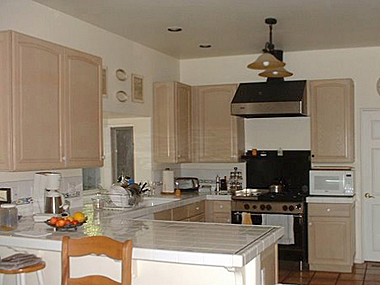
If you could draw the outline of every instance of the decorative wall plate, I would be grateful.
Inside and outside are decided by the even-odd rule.
[[[116,72],[116,76],[118,80],[123,81],[127,80],[127,76],[128,77],[126,72],[124,71],[126,70],[121,69],[117,69]]]
[[[116,98],[121,102],[126,102],[128,100],[128,96],[126,92],[124,91],[118,91],[116,94]]]

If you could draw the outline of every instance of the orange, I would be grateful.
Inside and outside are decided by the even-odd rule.
[[[75,220],[77,220],[79,223],[83,223],[85,220],[85,215],[81,212],[75,212],[73,216]]]

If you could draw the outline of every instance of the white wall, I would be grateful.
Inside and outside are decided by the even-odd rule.
[[[356,262],[362,261],[362,251],[361,246],[362,240],[361,191],[360,145],[360,110],[366,108],[380,108],[380,97],[376,90],[376,83],[380,75],[380,47],[372,47],[368,48],[361,48],[291,52],[284,54],[284,60],[287,64],[286,68],[294,73],[294,76],[286,80],[348,78],[353,78],[355,86],[355,152],[356,160],[352,165],[356,170],[356,207],[357,233]],[[187,60],[181,60],[181,82],[192,85],[199,85],[264,81],[264,79],[259,77],[257,71],[246,68],[248,64],[254,61],[258,55],[243,55],[239,56],[222,57]],[[310,135],[309,124],[296,118],[283,118],[281,119],[250,119],[245,122],[246,149],[253,148],[264,148],[275,149],[280,147],[284,149],[296,147],[302,149],[310,149]],[[272,140],[276,137],[274,133],[282,134],[277,143]],[[284,143],[288,147],[283,147]],[[267,132],[270,128],[271,133]]]
[[[104,111],[121,114],[130,117],[150,117],[152,110],[152,81],[171,81],[179,79],[179,61],[173,58],[104,30],[42,5],[28,0],[0,0],[0,30],[13,30],[75,49],[93,54],[102,57],[104,66],[108,67],[108,97],[103,99]],[[0,173],[0,186],[9,183],[14,186],[17,197],[30,196],[30,183],[34,172],[26,173]],[[125,90],[130,97],[131,93],[131,72],[144,76],[144,104],[131,102],[130,98],[126,103],[120,103],[115,97],[115,93],[119,90]],[[128,80],[123,82],[117,80],[114,73],[117,68],[122,68],[128,73]],[[141,153],[137,152],[135,156],[140,157],[145,155],[147,148],[150,152],[150,145]],[[19,180],[29,180],[28,184],[14,184]],[[144,168],[139,168],[143,174],[150,178],[150,173],[146,172]],[[72,171],[59,171],[66,175],[73,176]],[[76,170],[74,175],[81,177],[81,170]],[[146,142],[143,146],[147,146],[151,142]]]

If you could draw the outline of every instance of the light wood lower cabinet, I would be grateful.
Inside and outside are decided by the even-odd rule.
[[[192,104],[193,108],[193,162],[238,162],[241,156],[244,152],[244,119],[231,115],[230,106],[237,87],[237,84],[220,85],[200,86],[193,87],[193,100]]]
[[[231,223],[231,201],[227,201],[209,200],[207,201],[206,202],[206,222],[221,223]]]
[[[101,58],[76,51],[48,42],[12,31],[0,32],[0,87],[0,106],[0,170],[11,171],[18,171],[103,166],[102,134],[101,70],[102,62]]]
[[[201,222],[205,222],[205,202],[203,201],[199,201],[201,202],[197,202],[175,208],[154,213],[154,216],[155,220],[163,220],[180,221]]]
[[[311,125],[311,150],[313,163],[331,163],[354,162],[354,85],[352,79],[336,79],[334,80],[317,80],[308,82],[309,94]]]
[[[351,272],[354,260],[355,250],[355,217],[354,204],[330,204],[310,203],[308,206],[308,238],[309,262],[311,270],[345,272]]]

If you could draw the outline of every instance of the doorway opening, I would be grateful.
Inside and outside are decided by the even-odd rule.
[[[134,179],[134,142],[133,127],[115,127],[111,129],[111,143],[112,165],[112,175],[113,181],[117,181],[117,178],[121,175],[130,177]]]

